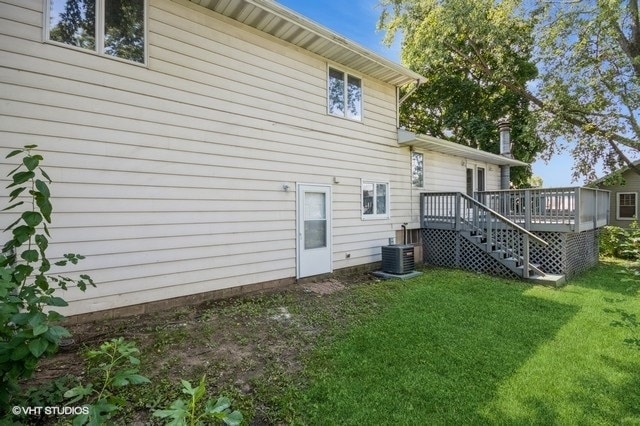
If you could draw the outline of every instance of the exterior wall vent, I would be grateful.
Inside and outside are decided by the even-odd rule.
[[[414,253],[414,247],[411,245],[390,245],[386,246],[382,246],[382,271],[391,274],[401,275],[413,272],[415,268]]]

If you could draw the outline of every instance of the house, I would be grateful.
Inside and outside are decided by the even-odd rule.
[[[625,167],[618,171],[603,177],[591,183],[590,186],[611,191],[610,206],[609,210],[610,212],[609,223],[612,225],[626,228],[638,218],[638,195],[640,192],[640,175],[636,171],[629,167]],[[640,161],[636,161],[632,165],[640,167]]]
[[[133,0],[105,10],[105,2],[86,0],[0,0],[0,144],[5,153],[27,144],[37,144],[50,177],[54,208],[50,259],[71,251],[87,258],[65,274],[89,273],[99,286],[83,293],[72,287],[64,297],[71,303],[62,313],[88,318],[130,314],[296,283],[300,279],[379,262],[381,247],[394,241],[413,243],[430,253],[434,248],[422,244],[425,192],[452,191],[468,194],[502,189],[510,167],[525,165],[507,155],[491,154],[441,140],[398,130],[399,87],[424,83],[424,78],[269,0]],[[0,214],[3,225],[14,221],[11,213]],[[7,171],[14,165],[5,159],[1,167]]]

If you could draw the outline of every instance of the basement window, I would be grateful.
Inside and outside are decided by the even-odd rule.
[[[46,27],[48,40],[54,42],[108,56],[139,63],[145,63],[145,0],[48,0],[47,17]]]

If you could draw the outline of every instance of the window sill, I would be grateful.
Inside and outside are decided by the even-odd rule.
[[[121,63],[128,64],[145,68],[148,68],[148,58],[145,52],[145,62],[143,63],[114,56],[97,52],[97,51],[84,48],[52,40],[46,39],[43,43],[48,45],[55,46],[90,55],[97,57],[103,58],[116,61]]]
[[[329,113],[327,113],[327,116],[343,120],[350,122],[364,124],[364,120],[362,118],[360,119],[353,119],[346,117]]]
[[[390,219],[390,216],[386,215],[388,216],[363,216],[360,218],[364,221],[377,220],[385,220]]]

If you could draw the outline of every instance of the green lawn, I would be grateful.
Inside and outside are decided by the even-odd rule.
[[[306,424],[640,424],[640,348],[624,341],[640,335],[640,327],[620,327],[624,314],[640,315],[640,285],[621,281],[620,264],[603,262],[600,266],[559,289],[537,286],[453,270],[429,270],[419,278],[407,282],[393,281],[354,288],[355,295],[379,307],[342,332],[339,337],[316,349],[304,373],[310,384],[298,396],[294,410]]]

